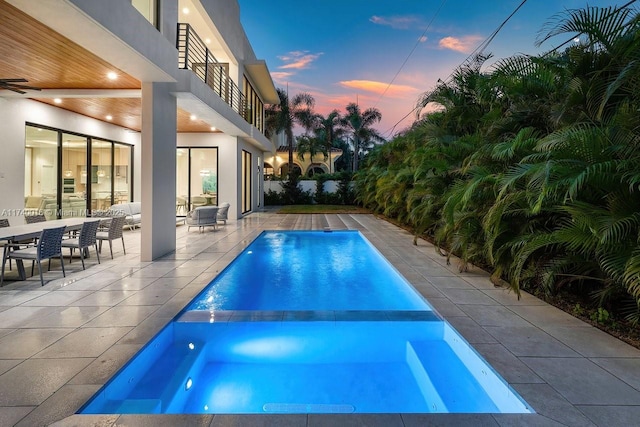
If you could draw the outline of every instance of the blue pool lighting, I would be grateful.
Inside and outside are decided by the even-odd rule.
[[[356,413],[532,413],[532,409],[418,293],[359,232],[274,232],[263,233],[201,292],[191,303],[109,381],[79,412],[85,414],[129,413],[133,414]]]

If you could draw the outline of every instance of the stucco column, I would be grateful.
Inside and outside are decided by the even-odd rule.
[[[141,261],[151,261],[176,249],[176,200],[175,196],[176,182],[176,158],[177,106],[176,98],[169,92],[175,84],[169,83],[142,83],[142,87],[141,182],[142,221],[141,226]]]

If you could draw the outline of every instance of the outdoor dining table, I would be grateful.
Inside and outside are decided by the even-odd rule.
[[[0,240],[6,240],[12,243],[23,241],[30,239],[39,237],[43,229],[48,228],[55,228],[65,226],[67,231],[80,230],[84,222],[89,221],[95,221],[97,218],[77,217],[67,218],[12,226],[0,228]],[[22,260],[16,258],[19,280],[26,280],[26,275]]]

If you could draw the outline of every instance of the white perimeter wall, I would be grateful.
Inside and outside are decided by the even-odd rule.
[[[22,209],[24,205],[25,159],[25,127],[27,122],[39,125],[47,126],[58,129],[130,144],[134,146],[134,185],[133,192],[135,200],[140,200],[140,134],[123,128],[35,101],[24,99],[0,99],[0,151],[0,212],[5,209]]]
[[[264,191],[265,193],[271,190],[279,194],[282,190],[282,181],[264,181]],[[311,191],[312,194],[315,194],[316,190],[316,180],[301,180],[300,185],[303,191]],[[324,191],[328,193],[336,193],[338,189],[339,181],[329,180],[324,183]]]

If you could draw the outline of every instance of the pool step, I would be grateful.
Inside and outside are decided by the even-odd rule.
[[[428,412],[438,413],[439,412],[447,412],[447,408],[431,379],[429,374],[422,362],[421,358],[416,351],[412,342],[408,341],[406,344],[406,362],[414,376],[427,405]]]
[[[463,362],[446,341],[432,340],[424,341],[411,341],[410,345],[418,362],[428,374],[429,380],[434,389],[439,391],[438,400],[434,403],[438,406],[443,405],[446,411],[441,408],[433,409],[431,401],[428,401],[430,409],[435,412],[500,412],[483,386],[471,372],[478,370],[486,371],[486,365],[480,363],[474,352],[475,359]],[[473,395],[473,399],[468,398]]]

